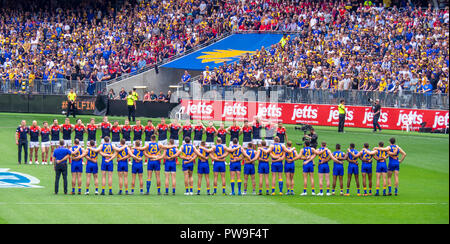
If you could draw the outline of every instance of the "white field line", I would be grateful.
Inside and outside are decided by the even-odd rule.
[[[448,205],[448,202],[402,202],[398,203],[392,202],[393,203],[360,202],[340,202],[342,203],[334,202],[312,202],[282,203],[274,203],[252,202],[241,203],[215,202],[200,202],[196,203],[192,202],[183,202],[171,203],[163,202],[159,203],[145,202],[135,202],[131,203],[121,202],[103,202],[99,203],[93,202],[88,203],[84,202],[79,203],[63,202],[15,202],[17,203],[0,202],[0,204],[7,205],[171,205],[169,204],[176,205],[292,205],[290,204],[297,205]]]

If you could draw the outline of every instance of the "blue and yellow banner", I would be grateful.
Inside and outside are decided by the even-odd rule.
[[[282,39],[282,34],[234,34],[211,45],[185,56],[163,65],[162,67],[192,70],[205,70],[206,66],[212,68],[222,66],[225,60],[229,64],[238,61],[240,57],[248,53],[251,55],[263,47],[267,49],[273,44],[277,43]]]

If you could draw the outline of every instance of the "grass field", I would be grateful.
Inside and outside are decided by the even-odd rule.
[[[17,165],[17,147],[14,140],[15,130],[23,118],[29,123],[36,119],[40,125],[44,120],[50,121],[57,117],[61,123],[64,117],[60,115],[20,114],[0,113],[0,168],[9,168],[11,172],[18,172],[31,175],[39,179],[41,188],[0,188],[0,223],[186,223],[209,224],[213,223],[252,224],[321,223],[449,223],[449,135],[424,134],[385,130],[381,133],[373,134],[370,129],[346,128],[346,134],[337,134],[337,128],[327,127],[315,127],[321,141],[326,141],[332,150],[337,142],[347,149],[349,142],[354,142],[359,150],[364,142],[368,142],[372,148],[381,140],[387,145],[390,137],[396,137],[398,143],[408,154],[406,160],[401,164],[399,196],[381,197],[357,197],[354,181],[352,183],[351,196],[299,196],[303,188],[302,172],[300,162],[296,162],[295,187],[296,196],[255,196],[251,195],[243,196],[206,196],[204,182],[201,196],[184,196],[184,182],[180,165],[177,170],[177,196],[156,196],[156,181],[152,182],[151,195],[117,195],[118,187],[117,174],[114,170],[113,191],[116,195],[96,196],[92,194],[93,187],[91,182],[91,195],[53,195],[54,177],[53,165]],[[302,131],[294,130],[294,126],[287,125],[289,140],[301,142]],[[196,169],[194,175],[194,193],[197,187]],[[80,116],[86,124],[91,116]],[[122,124],[124,119],[111,117],[110,121],[117,119]],[[227,180],[227,192],[231,191]],[[318,182],[316,177],[316,192],[318,189]],[[344,187],[346,184],[346,175],[344,175]],[[144,169],[144,179],[148,176]],[[71,178],[69,173],[69,192]],[[83,194],[85,180],[83,176]],[[128,181],[131,183],[131,172]]]

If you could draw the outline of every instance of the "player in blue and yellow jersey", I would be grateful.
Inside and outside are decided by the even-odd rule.
[[[347,154],[341,151],[341,146],[340,144],[336,144],[335,148],[336,150],[337,151],[333,152],[333,156],[337,159],[339,159],[339,161],[334,161],[333,166],[333,182],[332,195],[335,195],[335,190],[337,182],[337,179],[339,179],[340,185],[340,193],[341,197],[344,193],[343,192],[344,187],[343,186],[343,179],[344,171],[343,160],[347,160]]]
[[[99,194],[98,193],[98,166],[97,162],[98,158],[98,155],[101,149],[100,147],[96,148],[95,147],[96,142],[94,140],[90,140],[86,149],[80,157],[84,157],[87,159],[86,170],[86,190],[85,194],[88,195],[89,191],[91,175],[93,175],[95,188],[95,195]],[[78,156],[77,158],[73,158],[73,159],[78,160]]]
[[[241,167],[242,169],[241,161],[243,158],[243,151],[242,147],[238,144],[238,142],[236,138],[233,139],[233,143],[231,146],[232,149],[237,149],[232,153],[230,155],[230,166],[229,164],[230,175],[231,195],[235,195],[235,181],[237,182],[238,188],[238,195],[241,195],[241,186],[242,182],[241,177]]]
[[[98,147],[101,148],[100,152],[99,152],[102,157],[101,169],[102,173],[102,190],[101,195],[105,195],[106,178],[106,174],[108,174],[109,195],[113,195],[112,190],[112,178],[113,166],[113,162],[109,160],[107,162],[106,160],[111,158],[114,152],[111,144],[109,136],[105,136],[103,139],[103,143]]]
[[[396,142],[395,138],[390,138],[390,142],[388,154],[389,154],[388,175],[387,174],[388,190],[388,195],[392,195],[391,186],[391,179],[394,174],[395,194],[396,197],[398,195],[399,179],[399,169],[400,163],[402,163],[407,155],[405,151],[397,145],[395,144]],[[399,158],[399,154],[401,154],[403,158],[399,159]]]
[[[284,170],[286,177],[287,194],[285,195],[294,195],[294,184],[295,164],[295,159],[298,155],[296,151],[292,146],[292,143],[293,142],[289,141],[286,143],[287,149],[292,149],[292,151],[285,152],[285,159]]]
[[[361,169],[362,183],[364,192],[364,196],[372,195],[372,161],[373,155],[377,153],[375,152],[374,152],[369,149],[369,144],[364,142],[364,146],[362,150],[357,154],[356,155],[351,152],[348,153],[351,154],[356,158],[360,158],[362,162]],[[367,185],[366,180],[368,177],[369,185],[369,193],[367,193]]]
[[[111,160],[117,157],[117,169],[119,181],[119,190],[118,194],[121,195],[122,193],[123,186],[125,185],[125,194],[128,194],[128,160],[131,156],[129,152],[130,152],[130,148],[126,145],[126,139],[122,138],[120,141],[120,145],[117,147],[113,145],[113,148],[115,151],[113,155],[109,160]]]
[[[165,161],[164,160],[165,176],[165,195],[168,195],[169,189],[169,179],[171,179],[172,183],[172,194],[175,195],[176,183],[176,161],[177,157],[179,154],[177,150],[176,146],[174,146],[174,140],[170,138],[169,142],[169,146],[172,146],[168,148],[163,152],[163,153]]]
[[[356,181],[357,191],[357,196],[360,196],[360,192],[359,171],[359,167],[358,158],[352,155],[357,155],[358,153],[359,152],[355,149],[355,145],[354,143],[350,143],[350,147],[346,150],[348,151],[347,157],[347,161],[349,162],[348,166],[348,170],[347,175],[348,173],[347,187],[347,191],[345,195],[346,196],[350,196],[350,187],[352,175],[354,175],[355,181]]]
[[[317,151],[316,149],[316,154],[318,158],[318,169],[319,187],[319,191],[318,196],[323,196],[323,179],[325,176],[326,184],[326,195],[329,196],[331,195],[330,190],[330,179],[329,174],[330,170],[328,162],[331,160],[338,163],[344,163],[337,158],[333,155],[333,153],[325,146],[327,146],[326,142],[322,142],[320,147]]]
[[[287,151],[285,146],[281,144],[280,145],[280,140],[277,136],[276,138],[275,136],[273,145],[272,145],[266,150],[262,149],[262,151],[266,153],[269,152],[271,155],[272,163],[271,167],[272,175],[272,195],[275,195],[275,184],[276,178],[278,178],[279,192],[280,195],[282,195],[283,187],[283,181],[282,177],[283,169],[283,161],[285,158],[285,153],[283,152]]]
[[[201,144],[200,145],[197,152],[198,152],[197,157],[198,155],[198,164],[197,168],[198,178],[198,186],[197,195],[200,195],[200,193],[202,182],[202,176],[206,177],[205,178],[207,190],[207,195],[210,195],[210,189],[209,174],[210,170],[209,161],[209,153],[207,152],[206,143],[207,142],[203,141],[199,143]]]
[[[249,142],[246,149],[242,151],[242,152],[244,156],[244,190],[243,195],[247,195],[247,189],[248,177],[250,176],[252,183],[253,193],[251,194],[256,195],[256,191],[255,172],[255,161],[258,160],[259,156],[259,150],[255,150],[252,142]]]
[[[266,195],[269,195],[269,179],[270,168],[269,166],[270,154],[271,153],[264,151],[267,150],[266,144],[267,145],[265,140],[261,141],[261,147],[257,150],[259,150],[258,175],[259,173],[259,191],[258,195],[262,195],[263,185],[263,178],[265,179],[266,189]]]
[[[196,148],[191,144],[191,140],[189,136],[188,137],[184,138],[185,145],[184,143],[180,148],[180,152],[181,151],[180,157],[182,160],[182,169],[184,173],[185,189],[186,190],[185,195],[193,195],[193,176],[194,162],[197,156],[195,152]]]
[[[154,171],[156,179],[157,191],[158,195],[161,195],[160,186],[161,188],[161,182],[160,171],[161,167],[160,160],[164,157],[160,154],[163,149],[163,146],[159,144],[156,140],[156,136],[157,135],[153,134],[150,136],[150,140],[148,143],[146,142],[144,153],[144,154],[148,160],[147,171],[148,175],[146,183],[146,194],[149,194],[151,185],[152,175]]]
[[[386,196],[387,178],[387,167],[386,160],[388,156],[388,149],[384,148],[384,144],[381,140],[381,142],[379,142],[379,147],[372,148],[374,149],[372,150],[377,152],[376,153],[373,157],[377,160],[376,171],[376,191],[375,196],[379,196],[380,184],[381,176],[383,179],[383,196]]]
[[[83,154],[83,150],[78,139],[74,139],[74,146],[71,147],[72,155],[71,169],[72,177],[72,190],[71,195],[75,194],[75,186],[77,183],[78,187],[78,194],[81,194],[82,177],[83,167],[83,159],[78,157]]]
[[[131,157],[133,158],[132,163],[132,171],[131,169],[132,174],[131,193],[132,195],[134,192],[136,178],[136,175],[138,175],[139,179],[140,194],[144,194],[143,191],[143,164],[144,148],[141,148],[141,143],[140,139],[135,141],[135,146],[131,148],[130,152],[129,152]]]
[[[314,197],[315,193],[314,172],[314,161],[313,161],[316,155],[315,150],[315,149],[310,146],[310,142],[309,141],[305,141],[304,143],[304,147],[301,149],[297,158],[300,159],[304,160],[303,163],[302,170],[303,168],[303,180],[304,185],[303,192],[299,195],[304,196],[308,195],[307,194],[307,188],[308,178],[310,179],[311,189],[311,193]]]
[[[210,156],[213,161],[214,183],[214,190],[213,194],[214,196],[217,192],[217,182],[219,173],[221,175],[222,185],[222,192],[225,196],[226,194],[226,185],[225,170],[226,172],[225,163],[225,158],[228,156],[229,152],[234,152],[235,149],[232,150],[226,147],[222,142],[220,138],[217,138],[216,141],[217,145],[215,145],[209,149],[207,150],[210,154]]]

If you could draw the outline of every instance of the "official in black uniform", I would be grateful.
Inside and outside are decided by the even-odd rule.
[[[21,124],[16,130],[16,145],[18,145],[18,164],[21,164],[21,159],[22,147],[24,151],[24,156],[25,160],[24,163],[26,164],[28,157],[28,142],[27,135],[29,132],[29,127],[26,126],[26,121],[22,119]]]
[[[372,107],[373,117],[373,132],[376,132],[378,127],[379,131],[381,131],[382,130],[380,124],[379,125],[378,121],[380,117],[381,111],[381,107],[379,99],[376,99],[376,100]]]

